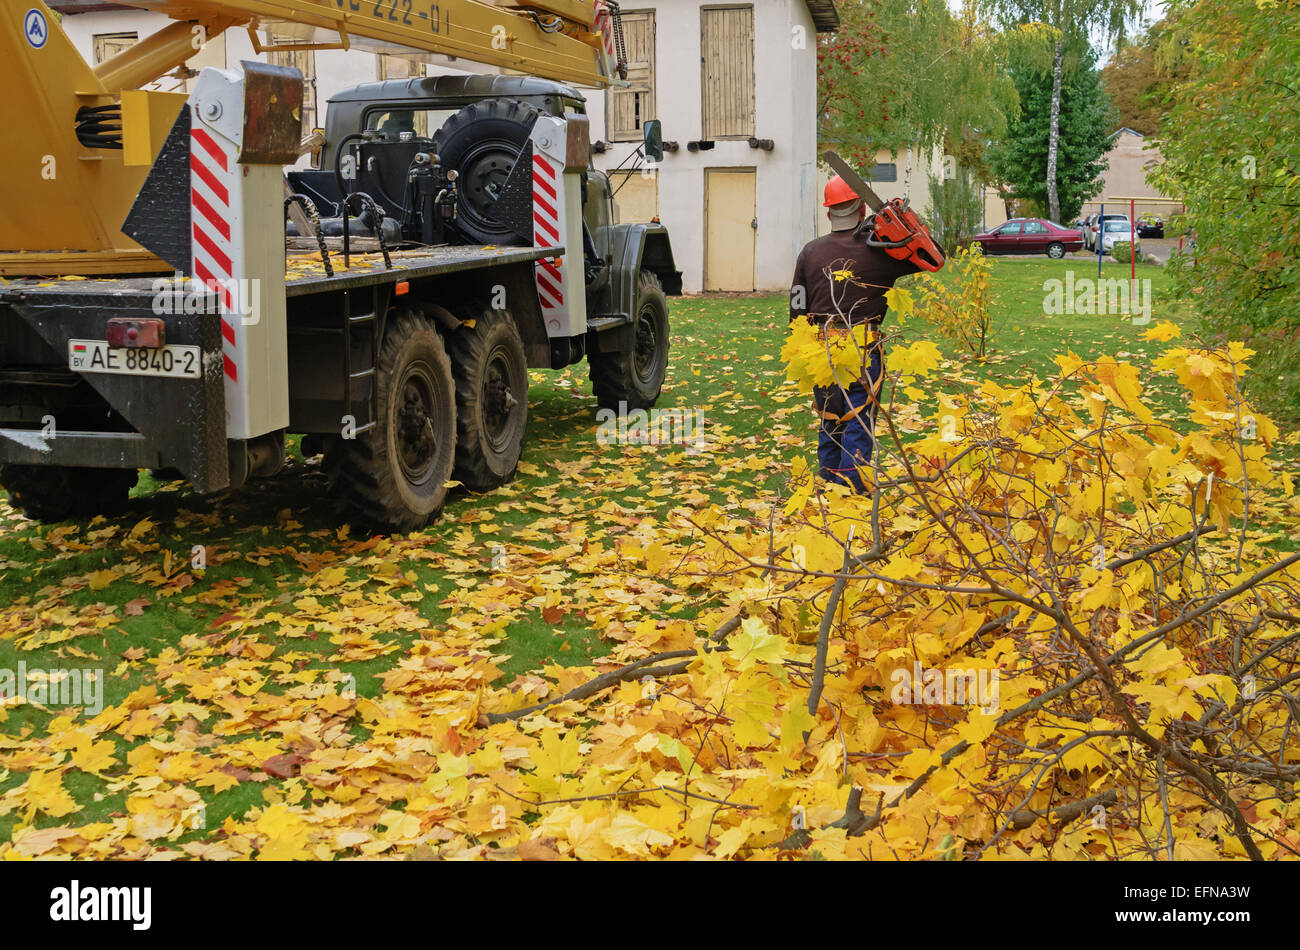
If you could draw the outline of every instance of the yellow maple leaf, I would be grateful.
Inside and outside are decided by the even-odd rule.
[[[601,838],[607,843],[620,851],[641,856],[650,856],[651,849],[671,847],[674,841],[672,837],[638,819],[635,815],[623,811],[616,816],[607,828],[601,832]]]
[[[1147,330],[1143,335],[1143,339],[1150,341],[1155,341],[1166,342],[1180,336],[1182,331],[1172,322],[1164,321]]]
[[[812,494],[814,483],[807,461],[801,456],[796,456],[793,462],[791,481],[793,491],[784,508],[784,514],[788,517],[803,508]]]
[[[43,813],[56,818],[81,810],[79,806],[63,786],[60,773],[53,771],[40,770],[32,773],[25,784],[24,789],[25,798],[28,805]]]
[[[928,340],[922,340],[909,346],[893,349],[888,356],[888,365],[890,369],[913,375],[927,376],[941,365],[942,356],[936,344]]]
[[[118,578],[118,572],[112,569],[105,569],[93,572],[87,575],[87,580],[91,590],[101,590],[105,588]]]
[[[786,654],[788,643],[784,638],[768,633],[766,624],[762,620],[755,618],[746,618],[742,622],[740,631],[731,638],[732,652],[737,668],[743,670],[750,669],[761,663],[779,663]]]
[[[73,765],[85,772],[98,773],[116,764],[115,752],[116,748],[114,742],[107,740],[94,741],[87,737],[83,737],[74,750],[72,756]]]

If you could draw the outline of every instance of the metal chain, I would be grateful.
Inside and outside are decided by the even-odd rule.
[[[335,275],[327,247],[317,207],[309,197],[300,193],[294,193],[285,199],[284,204],[286,216],[291,205],[296,204],[303,210],[312,226],[323,264],[326,276],[331,277]]]
[[[615,0],[607,0],[607,5],[610,11],[613,27],[618,71],[621,79],[627,80],[629,63],[622,19],[621,4]]]

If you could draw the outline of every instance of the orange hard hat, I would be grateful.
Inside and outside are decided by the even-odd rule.
[[[825,189],[825,198],[824,207],[828,208],[854,201],[860,198],[853,190],[838,174],[830,180]]]

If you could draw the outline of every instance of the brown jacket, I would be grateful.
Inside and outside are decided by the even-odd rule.
[[[903,276],[917,272],[921,269],[909,259],[899,260],[890,256],[882,249],[870,247],[852,231],[840,231],[818,238],[805,246],[797,261],[791,293],[790,320],[808,313],[816,323],[823,323],[830,316],[842,314],[853,324],[867,322],[878,324],[883,321],[887,309],[885,294]],[[845,271],[852,273],[852,278],[845,278]]]

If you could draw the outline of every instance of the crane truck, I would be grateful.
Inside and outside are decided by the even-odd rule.
[[[166,13],[172,24],[92,69],[42,3],[6,4],[0,29],[0,122],[14,133],[0,219],[0,483],[26,515],[47,521],[110,511],[124,501],[141,468],[176,471],[202,494],[228,490],[283,469],[288,433],[302,434],[304,451],[323,454],[332,494],[346,519],[384,530],[415,531],[438,516],[453,481],[486,492],[515,477],[527,422],[529,368],[564,368],[586,359],[600,405],[648,408],[659,398],[668,365],[668,297],[682,292],[668,233],[659,223],[617,224],[609,177],[592,168],[589,126],[579,86],[608,87],[623,69],[617,4],[605,0],[183,0],[126,0],[126,5]],[[144,88],[164,75],[181,75],[199,40],[242,27],[260,52],[270,36],[293,36],[273,49],[342,48],[454,55],[510,74],[409,79],[363,85],[329,100],[317,167],[284,173],[302,155],[302,74],[247,60],[240,70],[204,68],[187,95]],[[659,124],[648,122],[643,155],[662,160]]]

